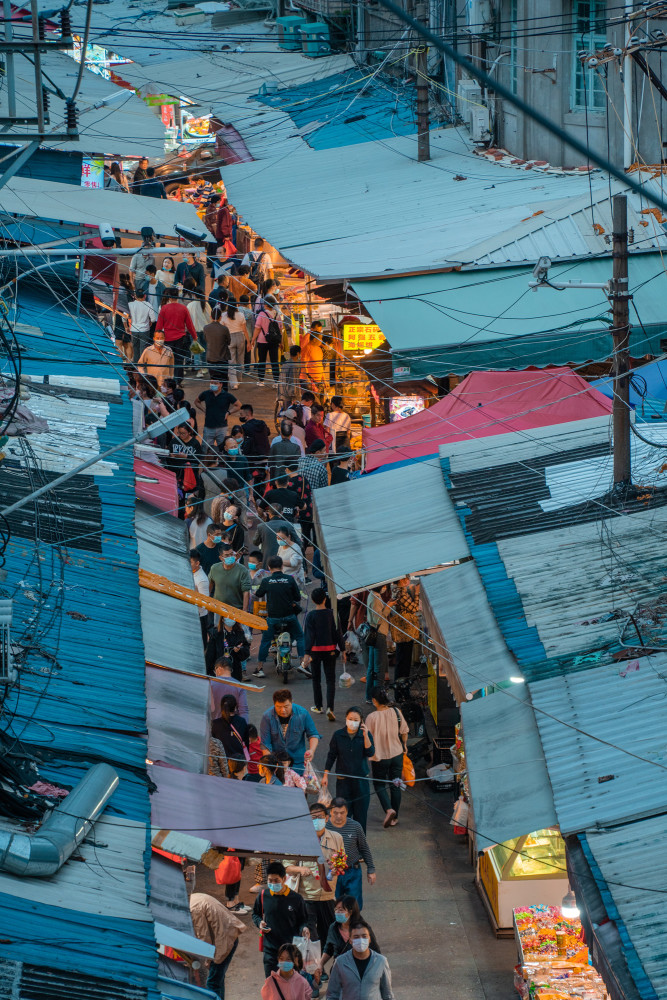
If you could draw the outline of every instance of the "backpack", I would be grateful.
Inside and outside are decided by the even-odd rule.
[[[248,254],[250,265],[250,279],[256,284],[258,283],[258,279],[262,268],[262,262],[264,254],[263,252],[257,253],[253,251]]]
[[[268,328],[265,334],[266,343],[269,347],[276,346],[282,343],[282,332],[279,324],[276,319],[271,319],[263,309],[262,312],[267,316],[268,322]]]

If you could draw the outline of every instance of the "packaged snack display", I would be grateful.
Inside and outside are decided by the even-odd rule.
[[[514,908],[514,925],[519,948],[520,964],[515,968],[514,985],[522,1000],[609,1000],[604,982],[590,962],[589,951],[583,939],[583,930],[579,920],[563,917],[559,906],[535,905]]]

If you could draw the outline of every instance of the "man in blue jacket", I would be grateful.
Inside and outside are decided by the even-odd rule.
[[[303,773],[305,763],[312,760],[320,736],[307,710],[297,704],[293,704],[292,695],[290,689],[278,689],[273,694],[273,707],[263,714],[260,724],[260,736],[261,742],[268,752],[286,751],[293,761],[293,769],[299,774]]]

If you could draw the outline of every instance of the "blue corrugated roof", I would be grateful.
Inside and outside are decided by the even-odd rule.
[[[401,84],[398,80],[384,81],[379,76],[369,83],[368,73],[355,70],[346,73],[337,74],[301,86],[282,90],[274,94],[259,94],[257,99],[268,106],[286,112],[303,132],[303,138],[314,149],[321,150],[415,134],[416,128],[415,110],[416,90],[413,84]]]
[[[140,618],[137,547],[134,528],[135,501],[132,447],[113,455],[110,475],[81,476],[39,502],[40,520],[50,519],[52,534],[65,525],[70,542],[64,547],[36,542],[32,529],[35,518],[32,506],[19,511],[22,523],[7,549],[7,584],[14,597],[13,640],[26,636],[19,685],[12,689],[5,704],[6,718],[13,718],[10,730],[42,760],[41,778],[71,788],[95,760],[106,760],[116,767],[121,779],[107,812],[146,825],[146,851],[143,858],[144,884],[148,888],[150,802],[145,766],[146,748],[145,660]],[[99,452],[132,436],[132,407],[118,383],[123,364],[99,324],[85,317],[74,317],[44,293],[23,290],[17,312],[17,337],[23,348],[23,372],[33,376],[32,400],[35,408],[45,393],[68,398],[61,430],[62,448],[55,447],[47,480],[78,463],[69,456],[85,429],[80,423],[83,400],[102,400],[108,411],[96,432]],[[0,954],[21,961],[137,985],[157,997],[157,956],[151,918],[126,920],[23,899],[20,879],[16,879],[16,895],[0,894]],[[80,537],[72,538],[78,496],[86,512]],[[8,460],[2,467],[6,482],[17,476],[17,462]],[[31,439],[39,455],[39,441]]]

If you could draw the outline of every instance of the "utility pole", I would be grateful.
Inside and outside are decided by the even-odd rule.
[[[628,260],[627,195],[618,194],[613,197],[613,276],[611,286],[614,355],[613,362],[614,384],[613,407],[613,474],[614,482],[613,493],[620,499],[625,499],[632,493],[631,472],[629,381],[629,311]]]
[[[418,161],[421,162],[430,160],[429,109],[429,89],[427,65],[427,48],[422,39],[416,54],[415,61],[417,84],[417,121],[418,143]],[[422,4],[417,15],[420,19],[425,21],[425,10],[429,9]]]

